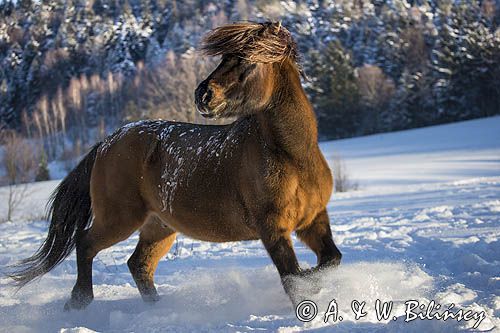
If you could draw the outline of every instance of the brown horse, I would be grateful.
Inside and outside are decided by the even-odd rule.
[[[286,291],[290,294],[292,277],[302,274],[292,246],[291,233],[295,231],[298,237],[316,253],[319,267],[340,264],[341,254],[333,242],[326,206],[332,192],[332,174],[318,146],[315,115],[301,85],[296,46],[289,32],[279,24],[240,23],[223,26],[212,31],[203,40],[202,49],[208,56],[222,55],[220,65],[197,88],[195,94],[197,108],[206,118],[225,117],[239,117],[231,125],[211,126],[163,121],[142,121],[124,126],[93,149],[61,183],[53,194],[50,208],[51,220],[47,238],[37,253],[20,263],[19,270],[11,275],[21,286],[52,269],[76,248],[78,276],[66,309],[81,309],[93,300],[92,263],[98,252],[128,238],[135,231],[140,229],[139,243],[127,263],[144,301],[154,301],[159,298],[152,279],[159,261],[169,250],[178,232],[202,241],[223,242],[260,239],[277,268]]]

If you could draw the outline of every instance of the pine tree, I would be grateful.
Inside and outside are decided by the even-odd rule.
[[[440,28],[437,42],[433,54],[433,62],[436,81],[437,103],[438,113],[440,121],[449,121],[489,115],[498,113],[500,109],[500,98],[498,92],[498,78],[500,62],[500,45],[498,39],[490,29],[486,20],[482,17],[480,8],[477,1],[470,3],[459,3],[440,7],[439,12]]]
[[[177,21],[179,16],[178,11],[177,4],[176,0],[168,1],[165,6],[160,16],[160,20],[158,24],[158,27],[155,33],[158,40],[160,44],[164,44],[166,39],[167,35]]]
[[[433,91],[433,80],[429,69],[423,71],[411,72],[404,70],[398,83],[398,88],[389,108],[383,110],[381,115],[385,131],[400,130],[409,128],[420,127],[436,121],[434,96]]]
[[[151,36],[147,44],[147,48],[145,58],[145,63],[149,65],[149,66],[153,66],[157,65],[164,59],[165,55],[165,50],[162,49],[155,36]]]
[[[157,23],[156,19],[157,11],[156,13],[157,7],[156,9],[157,5],[155,1],[147,0],[141,0],[140,3],[140,9],[141,13],[140,16],[143,26],[151,28],[153,30],[157,29],[156,28]]]
[[[332,41],[327,45],[322,53],[312,51],[308,56],[313,60],[308,72],[313,80],[307,89],[315,106],[318,119],[320,132],[326,137],[337,138],[351,136],[356,132],[358,112],[360,107],[359,100],[359,93],[357,85],[355,72],[350,55],[343,47],[339,41]]]

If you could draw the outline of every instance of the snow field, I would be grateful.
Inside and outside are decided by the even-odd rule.
[[[416,320],[404,323],[405,302],[412,299],[427,304],[432,300],[444,306],[454,303],[456,309],[484,311],[485,317],[476,331],[497,332],[500,327],[500,116],[454,124],[324,143],[320,146],[330,161],[337,153],[344,158],[351,177],[361,185],[358,191],[334,194],[328,207],[334,238],[344,257],[340,267],[323,271],[310,280],[301,282],[300,292],[319,289],[319,293],[311,295],[321,313],[309,324],[298,321],[288,297],[282,289],[278,274],[259,241],[216,244],[195,241],[181,236],[167,257],[161,261],[155,278],[162,299],[153,306],[143,303],[125,263],[137,243],[137,235],[102,252],[94,262],[94,286],[95,300],[85,311],[65,313],[62,309],[76,278],[76,264],[74,253],[58,267],[38,281],[16,292],[5,278],[0,279],[0,332],[239,332],[262,331],[296,332],[306,330],[330,333],[333,324],[337,332],[452,332],[471,329],[474,321]],[[58,181],[30,184],[29,194],[12,221],[0,224],[0,269],[32,254],[45,237],[46,222],[41,221],[46,200]],[[394,302],[390,320],[377,320],[374,310],[375,299]],[[315,266],[316,257],[301,242],[295,241],[296,252],[303,267]],[[332,299],[336,300],[343,321],[323,323],[321,316]],[[356,320],[350,306],[353,300],[366,301],[366,317]],[[4,212],[6,189],[0,188],[0,212]]]

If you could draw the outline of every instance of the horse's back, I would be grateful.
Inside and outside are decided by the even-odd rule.
[[[135,214],[139,211],[157,215],[171,228],[194,238],[212,241],[227,241],[258,238],[256,234],[243,223],[245,216],[241,201],[235,200],[238,196],[238,172],[240,165],[237,148],[239,142],[237,137],[228,132],[229,126],[205,126],[193,124],[162,121],[140,121],[123,127],[108,138],[100,147],[93,170],[91,187],[94,207],[109,209],[115,207],[125,208]]]

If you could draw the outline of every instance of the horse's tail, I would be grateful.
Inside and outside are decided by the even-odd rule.
[[[96,158],[98,148],[100,144],[96,144],[77,166],[67,175],[52,194],[47,205],[50,224],[47,237],[35,254],[13,266],[14,272],[8,274],[15,282],[17,286],[22,287],[34,279],[50,271],[68,256],[75,247],[77,238],[81,232],[87,228],[91,221],[92,215],[90,189],[91,172]]]

